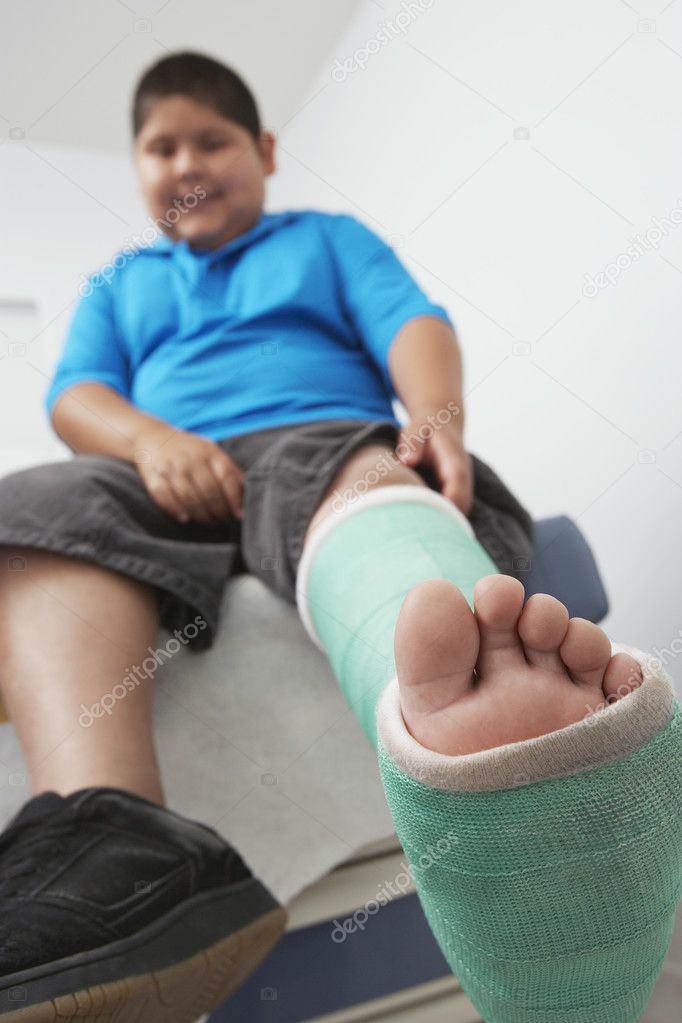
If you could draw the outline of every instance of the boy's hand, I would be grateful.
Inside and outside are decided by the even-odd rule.
[[[458,423],[450,422],[442,426],[438,424],[434,426],[428,423],[427,413],[413,418],[401,429],[398,447],[403,446],[410,449],[396,453],[402,463],[410,467],[423,463],[431,468],[440,482],[442,494],[453,502],[466,516],[469,512],[473,501],[473,470],[471,457],[465,449],[461,429]],[[430,426],[429,433],[422,431],[428,438],[422,441],[418,431],[424,425]]]
[[[183,522],[193,520],[205,523],[223,521],[233,515],[243,519],[243,471],[218,444],[202,436],[163,425],[159,425],[145,430],[135,437],[135,464],[150,496],[169,514]]]

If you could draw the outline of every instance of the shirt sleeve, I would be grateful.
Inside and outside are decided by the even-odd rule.
[[[390,247],[377,235],[353,216],[342,214],[326,218],[327,233],[332,246],[340,280],[342,304],[362,343],[381,372],[390,394],[395,396],[395,390],[388,367],[388,351],[395,336],[408,321],[419,316],[436,316],[452,326],[452,320],[445,308],[430,301]]]
[[[52,382],[45,395],[44,404],[49,417],[57,399],[64,390],[78,383],[91,382],[106,384],[126,398],[130,395],[129,359],[116,326],[111,285],[98,274],[92,274],[87,280],[89,288],[81,298],[72,317]]]

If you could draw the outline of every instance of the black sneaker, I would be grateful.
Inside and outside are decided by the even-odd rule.
[[[63,796],[49,790],[30,799],[0,835],[0,1018],[3,1023],[41,1023],[58,1019],[115,1023],[191,1023],[224,1000],[262,961],[283,932],[287,914],[271,894],[251,873],[240,857],[213,829],[117,787],[92,787]]]

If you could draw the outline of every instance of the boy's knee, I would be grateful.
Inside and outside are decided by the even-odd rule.
[[[334,489],[351,488],[359,495],[363,490],[386,484],[407,484],[426,485],[417,472],[401,463],[394,450],[384,445],[368,445],[357,450],[351,454],[331,484],[330,490]]]
[[[394,450],[384,445],[367,445],[352,453],[331,482],[309,524],[306,536],[332,510],[335,502],[351,503],[368,491],[380,486],[413,484],[425,487],[426,483],[418,473],[400,462]]]

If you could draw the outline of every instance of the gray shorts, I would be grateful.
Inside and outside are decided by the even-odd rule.
[[[37,547],[104,566],[151,585],[158,596],[161,625],[170,631],[180,629],[200,614],[208,624],[189,645],[198,650],[211,646],[217,626],[222,595],[227,579],[241,572],[250,572],[290,603],[295,603],[295,581],[306,529],[327,487],[352,452],[367,444],[383,444],[394,451],[399,432],[391,420],[335,419],[282,426],[227,438],[219,444],[244,471],[244,518],[215,524],[179,523],[150,498],[135,466],[109,455],[77,454],[68,460],[31,467],[0,478],[0,545]],[[515,575],[533,555],[533,523],[529,514],[490,467],[472,454],[474,473],[474,499],[469,518],[477,538],[501,572]],[[416,468],[427,484],[438,491],[437,482],[426,467]]]

